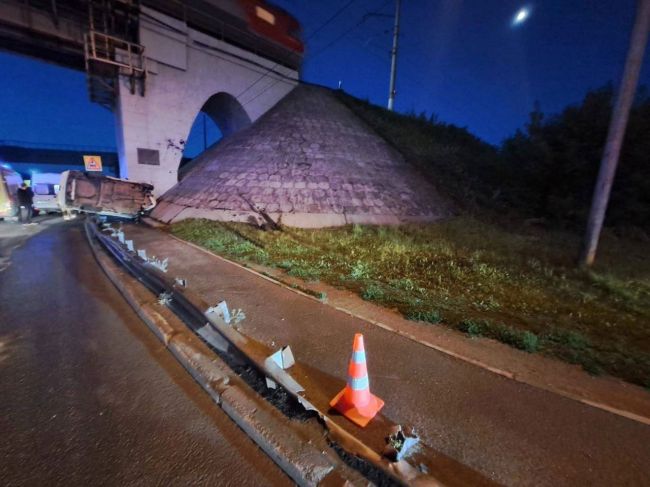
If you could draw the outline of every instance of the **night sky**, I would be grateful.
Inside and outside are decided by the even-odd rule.
[[[403,0],[396,106],[397,111],[435,114],[442,121],[464,126],[488,142],[497,144],[524,124],[535,100],[539,101],[545,113],[557,112],[570,103],[578,103],[587,91],[620,80],[635,10],[635,0],[586,1],[549,0],[525,3],[511,0]],[[0,52],[0,138],[39,143],[115,147],[113,117],[109,111],[88,101],[84,74]],[[393,15],[394,1],[358,0],[324,28],[311,35],[320,25],[349,0],[275,0],[277,4],[294,14],[303,25],[303,36],[309,41],[302,76],[308,81],[334,87],[341,81],[345,91],[385,106],[387,100],[392,22],[391,17],[365,16],[369,12]],[[198,116],[187,153],[193,155],[203,148],[202,119]],[[526,21],[515,27],[510,24],[518,9],[528,6],[531,13]],[[218,138],[218,129],[208,121],[208,143]],[[642,74],[641,83],[650,84],[650,67],[646,61]]]

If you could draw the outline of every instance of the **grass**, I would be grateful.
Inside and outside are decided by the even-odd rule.
[[[592,373],[605,372],[643,386],[650,387],[650,264],[647,244],[604,235],[596,268],[587,272],[576,269],[574,264],[580,239],[568,233],[543,231],[527,227],[505,230],[501,227],[468,217],[458,217],[440,224],[381,227],[360,225],[320,230],[286,229],[279,231],[265,231],[243,224],[226,224],[201,220],[188,220],[173,225],[170,230],[175,235],[243,263],[257,263],[283,269],[290,275],[306,280],[318,280],[356,292],[364,299],[398,310],[408,319],[452,327],[470,335],[493,338],[528,352],[539,352],[581,365]]]

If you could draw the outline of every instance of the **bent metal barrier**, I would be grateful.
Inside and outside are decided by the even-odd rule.
[[[159,298],[159,303],[169,308],[197,335],[205,342],[233,369],[246,367],[258,374],[258,379],[270,389],[281,388],[307,411],[315,412],[329,432],[329,438],[348,453],[364,460],[394,481],[406,485],[442,485],[431,470],[415,467],[405,460],[390,461],[339,425],[322,410],[309,400],[307,392],[285,369],[291,366],[277,359],[277,352],[269,357],[265,349],[240,333],[230,325],[222,306],[210,307],[180,284],[178,279],[169,278],[141,257],[136,249],[128,250],[121,244],[124,237],[122,231],[111,230],[116,240],[105,234],[90,219],[86,221],[86,234],[98,241],[110,255],[136,279]],[[425,453],[431,449],[421,443],[418,449]],[[286,355],[285,349],[280,351]]]

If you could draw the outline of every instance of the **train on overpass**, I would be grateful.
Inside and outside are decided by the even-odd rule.
[[[133,87],[147,74],[141,60],[142,52],[139,24],[142,19],[164,24],[153,12],[159,12],[184,23],[187,27],[241,48],[293,70],[300,70],[304,51],[300,24],[292,15],[278,6],[264,0],[3,0],[0,4],[0,49],[23,54],[87,72],[91,99],[112,109],[112,96],[102,98],[98,85],[113,88],[113,81],[117,73],[124,74],[125,68],[132,73]],[[129,65],[120,60],[120,52],[128,51]]]

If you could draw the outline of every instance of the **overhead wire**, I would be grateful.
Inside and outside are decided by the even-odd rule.
[[[332,22],[334,20],[357,0],[351,0],[343,6],[322,24],[317,28],[305,39],[306,41],[311,39],[319,32]]]
[[[312,60],[334,45],[350,33],[360,26],[365,23],[369,16],[372,12],[366,12],[359,21],[341,34],[334,39],[311,55],[309,60]],[[377,10],[377,12],[381,11],[384,7],[394,0],[386,0]]]
[[[366,12],[358,22],[324,46],[311,55],[309,59],[312,60],[334,45],[365,22],[370,16],[373,13],[379,12],[389,4],[393,2],[393,0],[386,0],[378,9],[373,12]],[[247,106],[267,91],[277,84],[280,80],[279,79],[270,84],[253,98],[242,104]],[[339,10],[325,22],[325,25],[329,24],[333,20],[352,4],[355,0],[352,0]],[[269,74],[265,73],[251,85],[248,89],[244,90],[244,93],[251,88]],[[315,30],[309,37],[310,38],[314,36],[318,31],[322,30],[323,25]],[[375,53],[368,51],[370,53],[378,57],[380,57]]]

